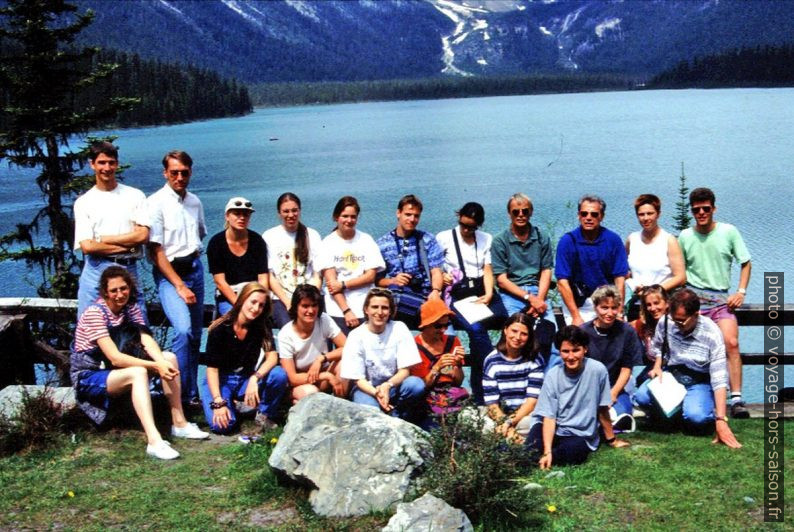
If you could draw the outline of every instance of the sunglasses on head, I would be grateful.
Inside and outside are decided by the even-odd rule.
[[[706,214],[708,214],[712,212],[712,206],[696,206],[698,207],[693,207],[692,206],[691,211],[693,214],[697,214],[701,212],[701,211]]]
[[[252,204],[249,200],[244,202],[240,200],[236,200],[233,204],[235,207],[239,207],[252,208]]]
[[[587,218],[588,216],[594,218],[599,218],[601,213],[598,211],[580,211],[578,215],[582,218]]]
[[[511,212],[512,216],[516,217],[520,215],[523,216],[529,216],[530,212],[530,208],[523,208],[519,209],[512,209]]]
[[[370,294],[372,294],[372,296],[392,296],[393,292],[389,289],[377,287],[370,289]]]
[[[172,177],[182,176],[183,177],[189,177],[191,173],[192,172],[188,169],[184,170],[169,170],[169,175]]]

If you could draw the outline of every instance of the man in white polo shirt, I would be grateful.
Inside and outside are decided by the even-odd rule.
[[[76,199],[74,206],[75,230],[74,249],[80,249],[84,256],[84,266],[79,280],[78,299],[78,319],[86,308],[95,302],[99,295],[99,278],[104,270],[114,264],[124,267],[130,272],[137,285],[137,297],[146,319],[146,311],[141,283],[137,273],[137,262],[142,256],[142,246],[148,241],[150,225],[145,196],[140,190],[118,183],[116,177],[118,166],[118,149],[110,142],[100,141],[92,144],[89,149],[90,165],[95,174],[95,186]]]
[[[204,269],[200,258],[202,247],[201,241],[207,234],[202,203],[197,196],[187,191],[192,173],[192,158],[185,151],[170,151],[162,160],[166,184],[147,199],[152,223],[149,244],[150,257],[153,263],[153,275],[163,309],[173,328],[171,351],[175,353],[179,365],[183,403],[200,405],[197,381],[198,360],[203,322],[204,284]]]

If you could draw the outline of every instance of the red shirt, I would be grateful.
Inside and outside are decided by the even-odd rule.
[[[424,343],[420,334],[415,337],[420,356],[422,360],[420,363],[410,367],[410,374],[424,379],[431,370],[436,361],[441,355],[436,356],[430,353]],[[455,336],[442,335],[445,344],[442,355],[447,353],[451,353],[456,347],[461,346],[460,340]],[[436,382],[437,384],[454,383],[454,376],[450,374],[445,374],[441,373]]]

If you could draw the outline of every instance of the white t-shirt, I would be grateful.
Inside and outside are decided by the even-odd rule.
[[[359,277],[367,270],[374,269],[379,272],[386,267],[377,244],[369,234],[359,231],[349,240],[343,240],[335,230],[323,240],[316,267],[321,271],[330,268],[335,268],[339,281],[345,281]],[[364,318],[363,304],[369,290],[374,287],[373,283],[360,287],[346,290],[344,294],[349,307],[358,318]],[[331,317],[342,317],[343,313],[333,298],[325,288],[325,310]]]
[[[668,242],[671,234],[660,228],[659,232],[653,240],[647,244],[642,241],[641,231],[634,232],[629,235],[630,251],[628,257],[628,262],[631,272],[631,277],[626,280],[631,289],[635,290],[637,286],[649,286],[662,283],[673,276],[668,255]]]
[[[475,243],[467,244],[463,239],[458,225],[453,229],[442,231],[435,237],[444,253],[444,271],[450,273],[454,270],[461,270],[453,238],[453,230],[457,234],[460,250],[465,266],[465,272],[468,277],[475,278],[483,276],[483,266],[491,263],[491,251],[492,235],[478,230],[475,233]]]
[[[101,191],[94,186],[78,198],[74,203],[75,233],[74,250],[80,249],[80,242],[86,240],[94,240],[101,235],[117,235],[131,232],[136,225],[151,227],[145,195],[139,190],[122,184],[118,184],[112,191]],[[139,250],[137,257],[143,256]]]
[[[336,337],[341,331],[334,321],[327,314],[322,313],[315,324],[312,334],[307,338],[301,338],[294,329],[292,321],[288,322],[278,333],[278,345],[279,359],[293,359],[298,372],[305,372],[319,355],[328,352],[328,341]]]
[[[317,231],[307,227],[307,232],[309,248],[309,258],[307,264],[298,263],[295,252],[295,244],[296,232],[288,232],[281,224],[266,230],[262,235],[267,245],[267,261],[269,269],[272,275],[276,276],[287,296],[291,298],[296,287],[300,284],[308,283],[315,271],[315,265],[322,243],[322,239]],[[272,299],[278,299],[274,292],[270,292]]]
[[[342,378],[353,380],[366,379],[374,386],[378,386],[394,375],[400,369],[409,367],[422,362],[414,339],[406,325],[399,321],[390,321],[382,333],[376,334],[370,331],[365,323],[351,331],[344,346],[340,372]]]

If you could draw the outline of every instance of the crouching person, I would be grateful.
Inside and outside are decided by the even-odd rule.
[[[389,289],[373,288],[368,293],[364,301],[364,312],[367,320],[365,324],[351,331],[343,348],[341,364],[341,377],[352,382],[351,398],[353,402],[380,409],[384,412],[418,424],[422,423],[425,414],[424,403],[425,383],[418,377],[410,375],[410,367],[421,362],[416,344],[406,325],[399,321],[391,321],[396,311],[393,293]]]
[[[724,341],[719,327],[709,318],[699,314],[700,302],[698,295],[690,289],[682,289],[671,296],[669,304],[669,315],[659,320],[650,350],[655,359],[655,365],[649,373],[649,377],[662,377],[663,364],[666,364],[665,371],[670,373],[686,390],[681,409],[681,415],[687,428],[695,432],[711,432],[711,425],[715,424],[716,434],[713,443],[721,442],[732,448],[741,447],[728,425],[726,414],[726,402],[728,379]],[[650,381],[646,381],[635,394],[635,402],[652,420],[664,417],[649,390]]]
[[[180,456],[161,436],[155,425],[150,392],[150,378],[156,375],[161,378],[163,390],[169,402],[172,420],[172,436],[181,438],[204,439],[210,435],[187,421],[182,409],[179,373],[175,355],[169,352],[162,352],[145,325],[142,313],[136,302],[137,291],[131,275],[126,269],[118,266],[110,266],[101,273],[99,286],[100,297],[82,313],[78,321],[71,359],[71,377],[80,408],[98,425],[104,422],[115,399],[130,393],[133,406],[147,437],[147,454],[160,459],[174,459]]]
[[[535,409],[532,414],[530,431],[526,441],[526,446],[540,454],[539,465],[542,469],[548,469],[555,465],[571,465],[583,463],[592,451],[597,449],[600,441],[598,428],[600,423],[607,444],[615,448],[628,447],[629,441],[616,439],[613,431],[609,413],[611,402],[609,378],[606,368],[600,361],[585,357],[590,337],[576,326],[565,326],[558,332],[555,343],[560,353],[564,365],[554,367],[546,374]]]
[[[201,361],[207,367],[202,389],[202,399],[205,416],[213,432],[223,434],[231,432],[237,428],[238,422],[235,400],[242,401],[246,406],[257,409],[255,420],[257,426],[263,431],[274,427],[273,417],[287,388],[287,375],[278,364],[278,354],[273,348],[273,335],[268,323],[270,300],[266,287],[256,282],[251,282],[243,287],[230,311],[213,322],[209,327],[206,351]],[[260,352],[264,352],[264,359],[260,362]]]

